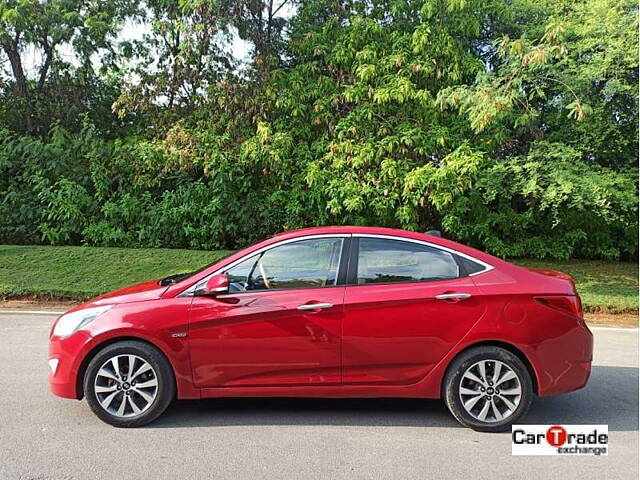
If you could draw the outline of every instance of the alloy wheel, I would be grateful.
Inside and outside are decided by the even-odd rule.
[[[145,360],[137,355],[129,354],[116,355],[105,361],[98,371],[94,381],[94,390],[97,399],[102,408],[112,415],[123,418],[137,416],[144,412],[152,405],[158,394],[158,377],[152,366]]]
[[[514,370],[504,362],[489,359],[479,361],[470,366],[461,377],[459,390],[460,400],[467,413],[477,420],[488,423],[502,422],[514,413],[520,403],[522,395],[522,387],[520,379]]]

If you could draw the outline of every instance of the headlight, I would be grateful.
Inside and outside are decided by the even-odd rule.
[[[70,335],[112,307],[114,305],[106,305],[108,306],[94,307],[80,310],[62,315],[57,322],[54,328],[53,335],[63,338]]]

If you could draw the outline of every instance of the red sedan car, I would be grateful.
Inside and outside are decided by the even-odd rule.
[[[390,397],[443,398],[454,417],[464,425],[480,431],[501,431],[526,414],[534,395],[547,396],[579,389],[587,383],[592,361],[592,335],[583,321],[580,301],[570,276],[556,271],[523,269],[488,254],[433,235],[381,228],[355,227],[326,227],[294,231],[277,235],[195,272],[147,282],[103,295],[60,316],[51,329],[49,353],[49,380],[52,393],[67,398],[86,399],[97,417],[120,428],[144,425],[157,418],[175,397],[182,399],[253,396],[320,397]]]

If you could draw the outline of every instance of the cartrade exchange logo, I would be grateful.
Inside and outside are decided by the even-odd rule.
[[[608,455],[608,425],[512,425],[512,455]]]

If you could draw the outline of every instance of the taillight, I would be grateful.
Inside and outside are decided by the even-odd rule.
[[[549,295],[551,296],[539,296],[535,297],[535,300],[544,305],[549,307],[577,317],[582,319],[582,310],[581,301],[579,296]]]

